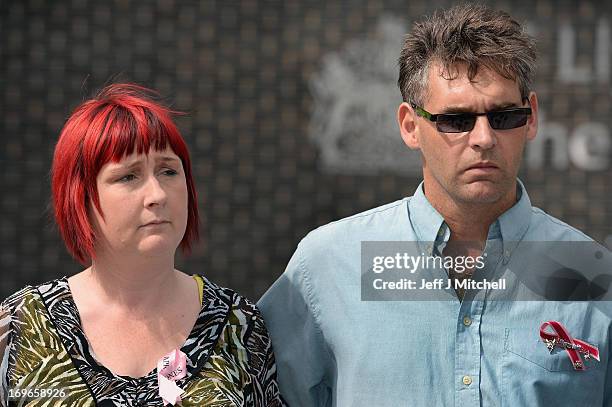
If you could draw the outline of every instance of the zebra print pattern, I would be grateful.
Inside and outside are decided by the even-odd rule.
[[[36,287],[28,287],[6,300],[3,306],[11,310],[11,336],[7,378],[10,387],[47,387],[52,383],[68,389],[71,399],[69,405],[128,406],[162,406],[163,402],[158,393],[156,369],[140,379],[116,375],[98,363],[92,353],[81,326],[79,315],[66,279],[62,278]],[[270,339],[259,311],[254,304],[228,289],[219,287],[200,276],[204,283],[202,309],[187,340],[181,349],[187,356],[187,376],[176,383],[186,391],[182,396],[182,406],[285,406],[278,390],[275,365]],[[54,405],[47,400],[30,400],[25,406]]]
[[[27,287],[6,300],[2,307],[9,310],[11,318],[10,325],[6,379],[10,389],[45,388],[52,388],[65,389],[68,397],[64,399],[24,400],[11,399],[8,405],[41,406],[94,406],[93,400],[87,388],[75,370],[63,344],[56,332],[51,327],[48,313],[37,291],[31,287]],[[8,399],[6,393],[3,398]]]

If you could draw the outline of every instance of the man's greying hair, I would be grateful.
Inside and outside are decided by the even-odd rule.
[[[463,64],[467,66],[468,79],[472,80],[477,75],[479,67],[485,67],[494,71],[504,77],[517,82],[522,98],[527,98],[532,85],[536,64],[535,40],[526,33],[521,25],[504,12],[490,9],[482,5],[463,4],[446,10],[436,12],[433,16],[415,24],[411,33],[406,36],[399,60],[400,71],[398,82],[404,102],[412,102],[422,106],[425,102],[429,69],[433,63],[439,63],[442,68],[442,74],[445,79],[451,79],[457,76],[457,66]]]

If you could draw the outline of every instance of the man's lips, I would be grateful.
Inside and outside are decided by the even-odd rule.
[[[477,163],[465,169],[467,170],[464,171],[471,171],[469,170],[480,171],[490,171],[499,170],[499,167],[493,163],[489,162],[480,162],[482,163]]]

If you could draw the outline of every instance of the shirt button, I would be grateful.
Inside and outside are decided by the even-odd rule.
[[[463,376],[462,381],[464,385],[469,386],[472,382],[472,378],[470,376],[466,375],[467,376]]]
[[[463,324],[466,326],[470,326],[472,322],[471,318],[467,316],[466,315],[463,319]]]

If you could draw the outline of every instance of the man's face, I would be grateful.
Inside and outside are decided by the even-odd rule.
[[[525,126],[508,130],[492,130],[486,116],[478,116],[473,130],[461,133],[442,133],[435,128],[437,124],[417,115],[405,102],[399,109],[398,118],[404,140],[410,148],[421,150],[423,161],[423,169],[426,194],[453,199],[455,203],[476,204],[491,204],[513,195],[519,166],[526,141],[534,138],[537,130],[537,98],[533,92],[529,98],[533,113]],[[450,81],[442,77],[440,65],[432,64],[429,70],[428,89],[423,108],[433,114],[467,112],[481,113],[506,108],[527,106],[522,101],[517,83],[501,76],[492,70],[480,68],[476,77],[471,82],[467,77],[467,69],[463,66],[458,66],[458,76]]]

